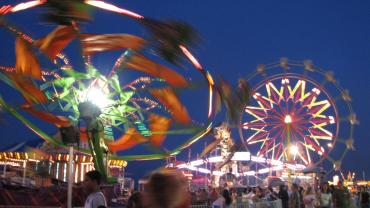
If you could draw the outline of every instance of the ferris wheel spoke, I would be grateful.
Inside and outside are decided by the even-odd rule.
[[[309,108],[309,113],[312,114],[313,117],[316,117],[320,115],[331,106],[328,100],[321,100],[323,101],[315,102],[315,101],[308,105],[307,106],[308,110]]]
[[[253,96],[253,97],[257,102],[260,107],[261,108],[266,112],[267,110],[271,110],[272,108],[268,102],[272,101],[267,98],[260,95],[262,94],[259,93],[255,93]]]
[[[274,85],[270,82],[265,85],[266,87],[266,89],[268,96],[270,100],[274,101],[275,104],[279,104],[282,98],[282,95],[277,90]],[[271,101],[270,105],[272,106],[273,104]]]
[[[255,143],[255,141],[257,141],[266,137],[269,135],[269,132],[267,131],[261,133],[261,131],[257,131],[259,132],[255,132],[257,133],[253,135],[254,136],[247,139],[247,143],[250,144],[253,142]]]
[[[257,131],[257,132],[247,139],[247,144],[251,144],[258,143],[258,141],[260,141],[269,135],[275,130],[278,129],[278,126],[276,126],[268,130],[262,129]]]
[[[298,132],[297,132],[298,130],[292,127],[291,126],[290,132],[288,132],[290,135],[292,141],[296,141],[293,143],[297,143],[301,140],[299,139],[300,137]]]
[[[254,121],[244,123],[242,126],[244,129],[250,129],[255,131],[259,131],[258,130],[266,128],[268,126],[266,122],[263,122],[263,120],[252,120]]]
[[[320,117],[315,117],[311,119],[308,121],[307,122],[314,124],[312,125],[316,125],[320,126],[320,124],[326,124],[323,126],[336,123],[335,118],[332,116],[325,116],[324,118]]]
[[[277,109],[281,112],[279,113],[276,111],[278,115],[280,115],[283,119],[284,117],[286,113],[286,112],[282,105],[280,103],[276,106],[280,109]]]
[[[288,160],[287,149],[287,147],[284,147],[284,149],[278,160],[282,160],[283,157],[285,157],[285,160]]]
[[[301,143],[305,150],[307,157],[309,165],[311,162],[311,156],[309,152],[310,152],[309,150],[315,151],[314,150],[314,149],[308,146],[306,141],[304,139],[304,142],[301,141],[300,143]]]
[[[310,152],[312,152],[316,154],[314,155],[318,155],[317,151],[310,145],[306,143],[308,142],[304,141],[304,144],[302,141],[301,144],[304,148],[305,149],[305,153],[307,160],[307,161],[309,165],[312,161],[312,157]]]
[[[279,119],[285,118],[283,117],[285,116],[281,113],[277,111],[272,107],[268,108],[264,108],[264,110],[267,114],[268,111],[272,111],[275,115],[278,115],[276,116],[280,118]],[[268,103],[262,99],[265,99],[265,97],[259,98],[262,96],[259,96],[258,101],[257,101],[261,107],[262,108],[263,108],[261,104],[263,103],[265,105]],[[264,107],[268,107],[270,106],[266,106]],[[278,105],[279,107],[279,104]]]
[[[276,139],[281,135],[280,133],[282,130],[283,129],[279,129],[277,133],[267,141],[267,144],[264,144],[264,146],[263,150],[261,146],[262,154],[266,154],[264,153],[268,152],[269,146],[273,143],[275,143]]]
[[[256,130],[252,128],[264,127],[268,125],[264,122],[262,122],[258,120],[255,121],[257,122],[248,122],[243,124],[243,126],[245,129],[249,129]]]
[[[260,146],[263,146],[266,141],[270,139],[267,138],[265,138],[258,140],[254,140],[248,143],[249,144],[254,144],[263,142],[264,143]]]
[[[314,126],[308,129],[308,131],[309,131],[311,135],[309,136],[312,138],[328,140],[332,140],[333,138],[333,136],[331,132],[327,130],[320,126],[316,125],[314,125]]]
[[[271,159],[274,159],[275,155],[275,150],[277,145],[276,144],[276,140],[274,140],[274,146],[272,150]]]
[[[274,158],[275,160],[279,158],[278,157],[281,153],[282,148],[283,144],[282,142],[279,142],[278,147],[276,148],[278,148]]]
[[[281,122],[284,118],[284,116],[275,114],[271,115],[270,115],[265,118],[269,118],[280,122],[281,124]]]
[[[275,158],[274,157],[274,151],[278,145],[279,144],[275,144],[275,141],[271,148],[270,148],[263,154],[270,154],[268,153],[272,152],[271,155],[271,159]]]
[[[309,152],[307,148],[307,146],[302,145],[302,141],[298,139],[296,135],[295,136],[293,132],[292,131],[293,136],[292,136],[295,140],[296,141],[295,144],[306,150],[306,154],[303,153],[305,152],[302,152],[298,151],[297,153],[299,157],[305,164],[306,165],[307,165],[311,162],[309,162],[311,157],[310,156]],[[298,133],[297,133],[298,135],[300,134]]]
[[[295,103],[299,102],[300,98],[302,98],[305,93],[305,86],[306,82],[302,80],[298,80],[293,90],[288,89],[290,90],[291,97],[295,99],[293,99],[294,103]],[[290,89],[290,86],[289,87]]]
[[[257,131],[252,135],[248,138],[246,142],[247,142],[248,145],[249,143],[250,142],[254,139],[256,139],[254,138],[262,132],[260,131],[265,132],[267,132],[263,129],[265,128],[263,128]]]
[[[246,111],[245,112],[251,115],[257,119],[258,120],[263,120],[263,117],[267,116],[266,115],[266,113],[262,114],[261,112],[254,110],[253,110],[249,108],[244,110]]]
[[[297,109],[294,113],[297,115],[308,115],[307,112],[307,111],[306,107],[302,106],[302,105],[301,103],[299,108],[297,108]]]
[[[257,155],[258,157],[264,154],[261,154],[261,150],[265,147],[266,140],[268,140],[267,137],[266,139],[262,144],[260,147],[260,148],[257,153]]]
[[[267,111],[265,111],[265,108],[263,108],[255,106],[249,106],[245,107],[245,109],[246,113],[247,111],[247,110],[255,113],[261,116],[265,116],[267,115]]]
[[[297,154],[301,160],[306,164],[304,165],[308,165],[309,164],[308,159],[304,157],[304,155],[299,152]]]
[[[259,156],[268,154],[269,152],[274,150],[277,145],[276,146],[274,141],[274,145],[270,148],[269,147],[272,143],[271,141],[273,140],[269,139],[268,140],[264,142],[257,154]]]
[[[296,120],[295,123],[302,125],[306,125],[309,124],[314,125],[323,126],[336,123],[336,122],[333,116],[322,116],[318,117],[302,118]]]
[[[269,109],[274,112],[274,113],[282,118],[285,116],[286,112],[286,110],[282,107],[281,102],[283,99],[284,101],[283,96],[283,89],[281,86],[281,89],[279,93],[279,102],[276,103],[276,106],[280,109],[277,109],[281,111],[278,111],[274,108]],[[275,87],[273,89],[277,91]],[[272,82],[271,85],[272,86],[273,86]]]
[[[311,145],[316,152],[317,150],[317,154],[320,150],[321,152],[322,146],[319,144],[317,144],[314,142],[309,138],[299,131],[296,132],[300,135],[298,136],[302,137],[308,144],[309,142],[310,147]]]
[[[314,88],[310,91],[312,92],[309,92],[304,96],[301,98],[302,103],[303,104],[301,105],[306,107],[315,102],[317,98],[320,93],[320,90],[316,89],[318,88]]]

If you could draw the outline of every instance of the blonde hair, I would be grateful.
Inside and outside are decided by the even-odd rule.
[[[313,194],[313,190],[311,186],[308,186],[306,192],[305,193],[306,195]]]

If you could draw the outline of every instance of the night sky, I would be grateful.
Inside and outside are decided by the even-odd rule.
[[[317,65],[325,69],[332,70],[341,86],[349,90],[353,100],[352,105],[360,121],[360,125],[356,126],[354,138],[356,151],[350,151],[344,160],[343,169],[345,173],[349,170],[354,170],[361,178],[363,169],[370,178],[370,140],[368,131],[370,119],[370,1],[361,0],[355,1],[338,0],[324,1],[317,0],[303,1],[278,1],[274,0],[244,1],[215,1],[201,0],[175,1],[171,0],[153,1],[117,1],[111,2],[119,6],[129,9],[145,16],[161,19],[171,18],[188,22],[196,28],[201,35],[201,40],[193,51],[205,67],[216,76],[221,76],[231,83],[236,83],[239,77],[246,76],[254,70],[258,64],[265,64],[277,61],[283,56],[293,60],[301,60],[310,59]],[[95,16],[93,23],[86,26],[98,33],[130,33],[141,35],[145,33],[144,29],[133,21],[123,17],[98,10],[94,12]],[[1,135],[0,145],[4,147],[14,143],[37,138],[28,129],[4,113],[0,127]],[[33,10],[10,16],[8,18],[33,36],[37,37],[50,31],[52,27],[39,24],[38,8]],[[0,65],[14,65],[14,36],[0,29]],[[128,172],[143,175],[156,166],[161,162],[136,162],[129,164]],[[1,84],[0,94],[8,100],[12,100],[14,92],[9,90],[5,85]],[[204,140],[209,142],[210,138],[206,138],[193,146],[193,153],[202,149]],[[2,0],[0,4],[14,4],[21,1]],[[100,60],[96,67],[105,66],[104,60]],[[187,150],[179,156],[186,159]],[[197,99],[189,100],[185,102],[196,103]],[[20,104],[15,97],[14,105]],[[55,129],[45,130],[51,134]],[[237,133],[232,136],[238,138]]]

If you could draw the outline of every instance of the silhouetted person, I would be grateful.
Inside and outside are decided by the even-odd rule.
[[[360,207],[363,208],[369,208],[370,206],[370,198],[369,194],[366,189],[367,188],[363,187],[361,189],[359,201],[360,201]]]
[[[85,202],[84,208],[96,208],[107,207],[107,204],[104,196],[99,187],[101,180],[102,176],[101,175],[98,171],[94,170],[95,171],[90,171],[85,174],[85,179],[83,184],[85,192],[89,195],[88,196]]]
[[[289,208],[289,196],[285,185],[280,185],[279,190],[278,196],[281,200],[282,202],[282,207],[285,208]]]
[[[274,191],[272,187],[269,186],[268,189],[267,199],[271,201],[274,201],[278,199],[278,194]]]
[[[292,192],[289,198],[289,208],[300,208],[301,206],[301,202],[299,192],[299,186],[296,184],[292,184],[291,190]]]
[[[332,199],[333,197],[333,207],[336,208],[348,208],[349,206],[350,195],[347,189],[343,186],[341,182],[339,180],[338,185],[338,187],[334,189]]]
[[[229,207],[231,205],[232,201],[232,199],[228,190],[226,189],[224,190],[223,191],[222,196],[224,197],[225,201],[225,207]]]
[[[332,206],[332,193],[330,192],[328,183],[322,183],[322,184],[320,188],[321,190],[319,194],[320,208],[331,208]]]
[[[127,208],[143,208],[142,201],[142,197],[140,192],[136,192],[132,194],[129,198],[127,204]]]

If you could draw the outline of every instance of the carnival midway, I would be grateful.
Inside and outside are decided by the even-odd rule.
[[[34,136],[26,135],[30,139],[0,148],[0,207],[83,207],[87,208],[120,207],[134,208],[225,207],[327,208],[370,207],[369,180],[355,172],[345,172],[343,158],[355,150],[355,128],[360,123],[353,108],[351,94],[335,77],[333,71],[322,69],[310,60],[295,61],[284,57],[271,64],[259,64],[253,69],[246,69],[236,83],[231,84],[200,63],[192,47],[198,38],[196,30],[186,22],[146,17],[115,4],[96,0],[34,0],[0,5],[0,28],[14,44],[15,48],[1,48],[14,51],[15,65],[6,65],[0,55],[0,80],[7,93],[0,92],[1,112],[16,121],[19,128],[28,128]],[[132,21],[140,28],[140,36],[133,34],[124,26],[114,33],[94,33],[94,23],[101,13]],[[132,161],[139,165],[141,161],[164,161],[162,165],[138,180],[126,171]],[[42,34],[12,20],[30,14],[39,16],[39,27],[47,26],[49,32]],[[205,146],[201,152],[191,152],[194,145]],[[113,67],[101,66],[101,61],[110,62]],[[3,135],[0,140],[9,140]],[[203,99],[194,100],[195,95]]]

